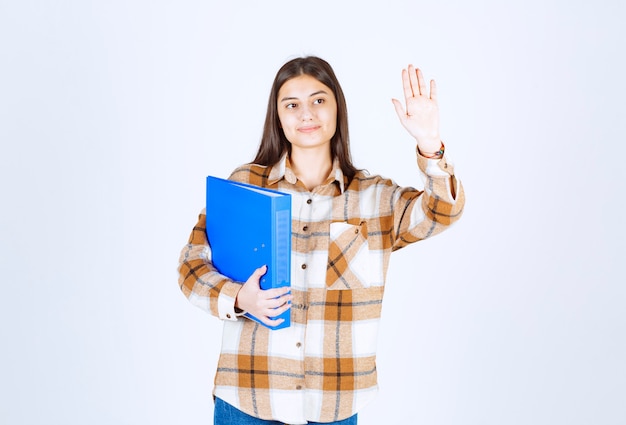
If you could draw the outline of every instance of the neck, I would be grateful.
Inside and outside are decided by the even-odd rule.
[[[304,150],[292,149],[290,160],[292,168],[296,176],[304,185],[310,191],[323,184],[328,177],[332,168],[332,163],[331,154],[329,149],[319,150]]]

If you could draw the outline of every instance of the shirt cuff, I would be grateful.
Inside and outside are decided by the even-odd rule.
[[[454,167],[445,152],[442,158],[434,159],[427,158],[420,154],[419,150],[417,148],[416,150],[418,166],[426,175],[433,177],[448,177],[454,175]]]
[[[235,309],[235,303],[237,295],[242,286],[241,284],[232,282],[226,282],[220,291],[217,302],[218,310],[218,317],[223,320],[237,321],[239,314]]]

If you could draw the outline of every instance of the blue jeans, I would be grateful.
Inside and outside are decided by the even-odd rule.
[[[218,398],[215,399],[214,416],[214,425],[285,425],[283,422],[270,420],[271,421],[256,418],[247,414]],[[344,420],[329,423],[307,422],[311,425],[357,425],[357,414]]]

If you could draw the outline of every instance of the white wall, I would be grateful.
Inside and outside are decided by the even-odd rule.
[[[318,54],[333,64],[349,101],[353,152],[357,165],[406,185],[417,185],[412,141],[399,124],[389,98],[402,96],[399,70],[412,61],[438,82],[443,137],[467,191],[465,217],[449,232],[398,252],[391,261],[379,353],[380,397],[359,416],[362,425],[404,421],[416,424],[626,424],[626,338],[623,194],[624,110],[624,2],[500,1],[297,2],[293,1],[42,1],[0,2],[0,215],[0,341],[0,424],[209,424],[212,413],[210,395],[219,342],[220,322],[190,305],[177,288],[176,260],[203,203],[205,175],[227,175],[235,166],[252,159],[258,143],[270,85],[277,68],[295,55]]]

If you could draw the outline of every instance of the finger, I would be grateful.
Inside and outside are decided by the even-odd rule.
[[[291,303],[287,303],[283,305],[273,310],[272,309],[272,313],[270,313],[272,317],[275,317],[280,315],[291,308],[292,304]]]
[[[260,282],[262,276],[266,274],[268,267],[265,265],[255,269],[255,270],[251,276],[250,279],[252,279],[255,281]]]
[[[280,297],[288,293],[289,293],[290,289],[292,289],[288,286],[283,287],[275,288],[264,290],[262,290],[262,296],[266,299],[272,299]]]
[[[408,71],[406,69],[402,69],[402,78],[403,88],[405,99],[406,101],[414,96],[410,80]]]
[[[264,315],[270,317],[275,317],[287,310],[292,306],[291,302],[284,302],[276,303],[277,300],[272,300],[273,304],[266,307],[259,311]]]
[[[417,78],[418,79],[419,91],[421,95],[427,95],[427,89],[424,77],[421,70],[418,68],[416,72]]]
[[[275,309],[281,307],[286,304],[291,300],[291,295],[286,295],[286,296],[275,298],[259,300],[258,306],[263,309],[267,312],[273,311]]]
[[[406,119],[406,114],[404,109],[402,106],[401,102],[396,99],[392,99],[393,104],[397,114],[401,122],[404,123],[405,117]]]
[[[288,293],[284,295],[278,298],[278,299],[283,301],[284,302],[289,302],[293,299],[293,295],[292,293]]]
[[[284,319],[274,319],[276,320],[271,319],[268,317],[262,316],[264,317],[258,317],[263,323],[270,327],[274,327],[279,325],[284,322]]]
[[[421,89],[418,79],[418,74],[419,70],[416,71],[413,65],[411,64],[408,71],[408,72],[413,93],[414,97],[423,93],[419,90]]]
[[[254,270],[254,271],[247,280],[244,284],[245,287],[260,289],[260,281],[261,277],[265,274],[267,270],[267,266],[263,266],[261,267]]]
[[[291,308],[291,304],[289,303],[281,306],[281,307],[270,309],[266,309],[261,316],[261,320],[273,326],[281,323],[285,320],[278,317]]]
[[[254,271],[248,280],[253,279],[257,281],[267,272],[267,267],[268,266],[264,265],[260,267],[254,270]]]
[[[430,83],[430,99],[436,101],[437,99],[437,89],[436,85],[435,80],[431,80]]]

